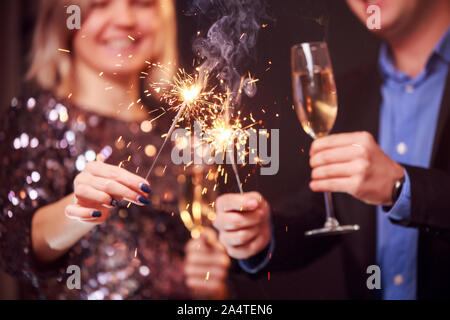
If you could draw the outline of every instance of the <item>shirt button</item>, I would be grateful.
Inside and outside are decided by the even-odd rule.
[[[398,154],[403,155],[407,152],[407,146],[404,142],[400,142],[399,145],[398,143],[396,149]]]
[[[405,91],[408,93],[413,93],[414,91],[414,86],[412,85],[406,85],[405,87]]]
[[[394,279],[394,284],[398,286],[402,284],[404,280],[402,275],[400,274],[399,274],[395,276]]]

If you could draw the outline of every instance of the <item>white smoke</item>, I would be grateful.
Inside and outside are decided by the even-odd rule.
[[[262,21],[268,18],[265,0],[193,0],[191,13],[195,13],[201,18],[208,19],[213,22],[205,37],[198,37],[193,44],[193,48],[196,54],[202,59],[202,63],[200,67],[200,75],[211,77],[216,76],[221,82],[225,88],[230,90],[232,93],[236,93],[240,87],[242,74],[246,74],[247,70],[244,70],[242,64],[247,59],[252,59],[252,52],[257,42],[258,35],[259,31],[262,27]],[[245,79],[242,87],[244,92],[251,97],[256,94],[256,87],[255,83]]]

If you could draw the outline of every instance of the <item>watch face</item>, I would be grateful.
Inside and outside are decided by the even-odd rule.
[[[403,185],[405,180],[406,179],[402,178],[395,183],[392,195],[392,199],[394,203],[396,202],[400,195],[402,188]]]

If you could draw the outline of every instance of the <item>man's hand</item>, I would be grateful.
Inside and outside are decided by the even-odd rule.
[[[337,134],[318,139],[313,142],[310,152],[310,163],[312,169],[310,188],[316,192],[344,192],[368,204],[388,206],[392,205],[392,191],[396,181],[405,176],[403,167],[388,157],[378,146],[370,133],[364,132]]]
[[[224,244],[227,251],[230,256],[236,259],[246,259],[260,252],[269,244],[271,236],[270,217],[270,207],[266,200],[257,192],[251,192],[243,194],[226,194],[219,197],[216,202],[216,211],[217,215],[213,224],[219,232],[219,240]]]
[[[194,298],[205,299],[226,299],[226,280],[230,264],[230,260],[223,246],[218,240],[216,232],[209,228],[206,228],[199,239],[192,239],[187,243],[185,251],[186,253],[186,261],[184,271],[186,278],[186,284],[192,290]]]

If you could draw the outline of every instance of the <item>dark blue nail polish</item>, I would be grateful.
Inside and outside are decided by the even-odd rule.
[[[118,206],[118,201],[113,198],[112,197],[110,204],[110,205],[114,207]]]
[[[150,204],[150,202],[148,198],[142,196],[141,195],[138,199],[139,202],[146,205]]]
[[[144,183],[142,183],[140,187],[140,189],[144,192],[148,194],[151,193],[151,189],[150,189],[149,185],[148,185]]]
[[[93,211],[92,216],[92,217],[96,218],[100,218],[102,215],[103,214],[99,211]]]

